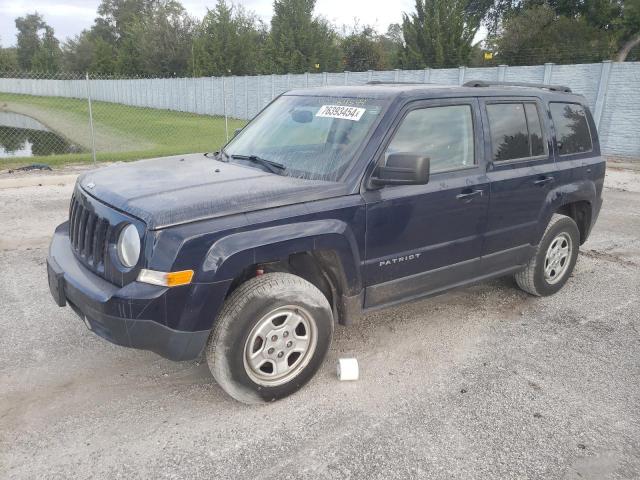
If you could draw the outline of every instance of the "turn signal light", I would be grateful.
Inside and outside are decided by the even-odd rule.
[[[190,284],[194,275],[194,270],[188,270],[173,272],[164,272],[142,269],[138,276],[138,281],[161,286],[173,287]]]

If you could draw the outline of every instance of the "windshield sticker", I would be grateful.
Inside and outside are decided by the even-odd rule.
[[[351,107],[335,105],[323,105],[315,116],[320,117],[342,119],[354,121],[359,121],[362,116],[366,111],[366,108]]]

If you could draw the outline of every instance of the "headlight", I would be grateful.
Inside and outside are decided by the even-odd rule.
[[[138,263],[141,246],[140,238],[137,230],[135,226],[131,224],[129,224],[120,231],[117,244],[117,251],[120,262],[125,266],[129,268],[133,267]]]

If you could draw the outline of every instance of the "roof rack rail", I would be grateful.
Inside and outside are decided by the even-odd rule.
[[[410,82],[390,81],[373,80],[366,82],[366,85],[419,85],[429,85],[422,82]]]
[[[502,86],[506,86],[525,87],[546,89],[555,92],[572,93],[572,90],[568,86],[554,85],[540,84],[536,83],[516,82],[492,81],[474,80],[466,82],[463,86],[468,87],[479,87]]]

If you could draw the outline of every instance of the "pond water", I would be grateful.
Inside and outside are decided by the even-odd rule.
[[[0,111],[0,158],[45,156],[56,154],[75,153],[81,151],[80,149],[36,120],[28,116],[12,112]]]

